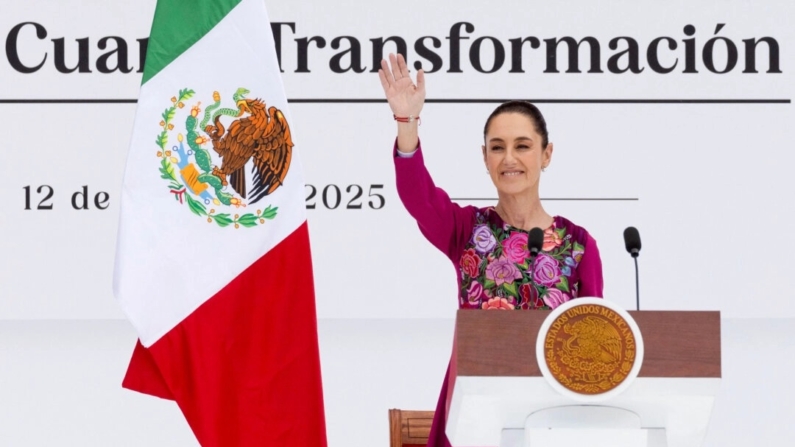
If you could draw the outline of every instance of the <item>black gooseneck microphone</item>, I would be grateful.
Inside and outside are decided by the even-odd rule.
[[[544,231],[537,227],[533,227],[529,232],[528,237],[528,249],[530,253],[529,274],[531,288],[535,288],[534,271],[535,273],[535,260],[543,245],[544,237]]]
[[[638,230],[634,227],[630,226],[625,229],[623,235],[626,249],[634,259],[636,276],[636,310],[639,310],[639,284],[638,263],[637,259],[641,248],[641,239]]]
[[[531,255],[531,258],[533,261],[543,246],[544,234],[543,230],[537,227],[535,227],[530,230],[528,237],[528,248]]]

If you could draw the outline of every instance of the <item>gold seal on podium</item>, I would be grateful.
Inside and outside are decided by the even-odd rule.
[[[543,364],[547,377],[569,391],[579,395],[592,396],[601,395],[615,391],[630,378],[636,376],[642,361],[642,344],[636,324],[626,312],[609,302],[599,299],[577,299],[566,303],[551,314],[545,323],[539,336],[539,346],[543,351],[543,357],[539,357],[539,363]]]

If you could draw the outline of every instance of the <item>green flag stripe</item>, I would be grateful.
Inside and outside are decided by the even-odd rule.
[[[144,84],[204,36],[230,12],[241,0],[200,0],[196,1],[174,0],[158,0],[156,8],[148,45],[142,82]]]

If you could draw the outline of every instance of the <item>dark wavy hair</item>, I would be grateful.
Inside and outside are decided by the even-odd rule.
[[[541,112],[536,106],[529,102],[516,100],[506,102],[498,106],[490,115],[486,121],[484,128],[484,141],[490,125],[493,119],[499,115],[506,113],[517,113],[525,116],[533,122],[535,130],[542,138],[542,148],[546,148],[548,144],[548,132],[546,122]]]

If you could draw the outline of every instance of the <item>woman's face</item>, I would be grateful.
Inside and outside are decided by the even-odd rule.
[[[499,193],[509,195],[537,192],[541,169],[550,163],[553,148],[551,142],[544,150],[542,136],[536,132],[533,121],[524,115],[517,113],[503,113],[493,118],[489,126],[485,144],[483,148],[484,160],[490,176]]]

